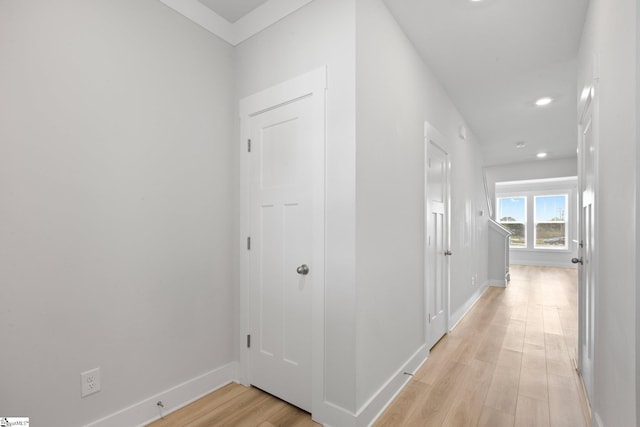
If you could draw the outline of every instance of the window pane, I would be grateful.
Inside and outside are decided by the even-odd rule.
[[[536,248],[547,248],[562,249],[566,248],[566,223],[550,223],[540,223],[536,224]]]
[[[525,231],[526,229],[524,223],[505,223],[501,224],[508,229],[513,233],[510,238],[510,247],[526,247]]]
[[[549,196],[536,196],[534,199],[535,221],[535,242],[534,247],[544,249],[566,249],[566,233],[567,195],[553,195]]]
[[[517,222],[522,223],[526,222],[526,199],[523,197],[515,197],[511,198],[498,198],[498,214],[499,222]]]
[[[498,198],[498,222],[499,222],[513,233],[510,239],[510,246],[517,248],[526,248],[527,245],[526,240],[526,197],[508,197],[506,198]]]
[[[566,217],[567,199],[567,195],[555,195],[551,196],[535,196],[535,222],[555,222],[557,221],[564,222]]]

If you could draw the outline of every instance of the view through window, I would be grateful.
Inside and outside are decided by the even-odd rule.
[[[527,235],[526,197],[507,197],[505,198],[498,198],[498,221],[513,233],[510,239],[510,246],[516,248],[527,248],[526,234]]]
[[[568,214],[568,194],[558,194],[556,195],[514,196],[497,198],[498,216],[498,222],[508,229],[513,233],[510,239],[510,247],[515,248],[526,248],[560,250],[567,250],[568,228],[567,222]],[[527,204],[533,203],[533,209],[528,211]],[[533,240],[533,245],[528,243],[527,236]],[[527,231],[529,227],[533,228],[533,235]],[[527,212],[534,218],[528,217]]]
[[[567,195],[551,195],[549,196],[534,196],[534,204],[535,228],[534,247],[548,249],[567,249],[567,229],[566,225],[567,209]]]

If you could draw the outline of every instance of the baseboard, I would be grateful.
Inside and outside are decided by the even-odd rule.
[[[353,412],[325,400],[322,405],[322,410],[318,411],[314,410],[312,417],[314,421],[320,424],[324,427],[356,427],[357,416]]]
[[[506,280],[502,279],[503,280],[489,280],[486,282],[486,286],[489,287],[500,287],[504,288],[507,287],[507,283]]]
[[[513,259],[513,256],[510,261],[511,265],[524,265],[528,266],[551,267],[555,267],[576,269],[577,266],[569,261],[559,261],[537,260],[533,260]],[[571,257],[570,253],[567,257]]]
[[[478,301],[486,291],[490,285],[490,280],[484,284],[466,301],[464,305],[457,310],[450,316],[449,323],[449,331],[452,331],[457,325],[471,309]]]
[[[411,377],[422,365],[426,361],[428,354],[428,350],[425,345],[422,345],[396,372],[360,409],[356,415],[356,427],[367,426],[371,426],[374,422],[392,402],[402,390],[409,381]]]
[[[604,424],[601,419],[598,413],[592,412],[592,427],[604,427]]]
[[[144,426],[160,418],[157,403],[160,399],[164,404],[163,414],[166,415],[179,409],[195,401],[217,389],[234,381],[238,376],[238,362],[233,362],[211,371],[150,397],[131,406],[86,425],[85,427],[101,427]]]

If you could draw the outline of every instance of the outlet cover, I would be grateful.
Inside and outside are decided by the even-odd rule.
[[[101,387],[100,372],[100,368],[96,368],[91,370],[81,373],[81,397],[85,397],[91,395],[100,391]]]

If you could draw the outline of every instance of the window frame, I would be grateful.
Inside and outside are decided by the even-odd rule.
[[[527,197],[527,214],[526,247],[511,246],[511,250],[515,252],[545,254],[571,254],[576,253],[578,234],[578,216],[579,208],[577,202],[577,177],[567,177],[565,178],[556,178],[513,181],[498,181],[495,185],[495,194],[494,198],[496,205],[494,221],[499,222],[498,201],[501,198]],[[567,195],[567,211],[565,225],[565,246],[562,248],[534,247],[535,241],[534,224],[534,196],[550,196],[553,195]]]

